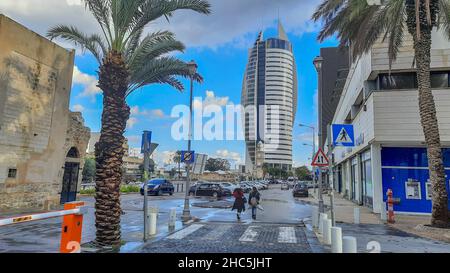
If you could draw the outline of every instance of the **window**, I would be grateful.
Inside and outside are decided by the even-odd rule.
[[[17,176],[17,169],[15,168],[9,168],[8,171],[8,178],[16,178]]]
[[[415,73],[400,73],[396,74],[384,74],[380,75],[380,89],[383,90],[404,89],[416,89],[417,87],[417,78]]]
[[[431,75],[431,87],[434,88],[445,88],[449,87],[449,74],[446,72],[432,72]]]
[[[426,184],[426,199],[428,200],[432,200],[432,193],[433,193],[432,189],[432,185],[429,179]]]

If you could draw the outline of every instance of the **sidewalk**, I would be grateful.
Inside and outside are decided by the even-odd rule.
[[[336,226],[343,228],[343,236],[352,236],[357,238],[358,244],[358,252],[368,252],[367,244],[372,241],[380,242],[382,252],[401,253],[430,253],[435,252],[446,253],[450,253],[450,230],[446,230],[431,228],[426,226],[430,221],[430,217],[426,216],[395,215],[396,224],[387,224],[382,221],[379,214],[372,213],[370,208],[359,206],[335,193],[334,204]],[[355,206],[360,208],[360,225],[353,224],[354,210]],[[328,219],[331,219],[330,208],[330,199],[328,195],[323,195],[324,203],[328,215]],[[318,202],[314,196],[314,192],[310,192],[313,195],[303,201],[317,206]],[[317,234],[319,239],[321,240],[321,235]]]

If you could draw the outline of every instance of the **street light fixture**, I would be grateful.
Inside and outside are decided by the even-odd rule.
[[[193,131],[192,127],[193,107],[193,101],[194,77],[197,72],[198,66],[193,60],[187,64],[190,74],[190,110],[189,125],[188,148],[189,154],[191,151],[192,131]],[[191,164],[187,162],[187,176],[185,192],[185,200],[182,218],[185,222],[191,220],[190,207],[189,199],[190,179],[190,172]]]

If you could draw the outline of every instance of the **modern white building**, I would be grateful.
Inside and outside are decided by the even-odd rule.
[[[395,212],[416,213],[423,213],[427,214],[431,212],[431,195],[424,135],[420,122],[417,83],[414,65],[414,54],[412,37],[406,34],[404,46],[400,50],[397,60],[389,72],[388,45],[379,40],[369,53],[356,60],[352,65],[332,124],[354,124],[356,147],[352,148],[335,147],[333,151],[334,157],[334,172],[333,181],[335,189],[351,200],[358,204],[370,207],[377,213],[381,212],[387,189],[392,189],[395,198],[401,202],[394,206]],[[432,50],[432,88],[436,105],[447,176],[450,177],[450,50],[450,44],[442,33],[434,32]],[[447,188],[449,182],[447,177]]]
[[[246,108],[244,122],[246,145],[246,172],[261,168],[263,164],[291,171],[292,165],[292,133],[296,111],[298,90],[297,83],[297,69],[292,47],[280,22],[278,28],[278,37],[264,40],[261,32],[253,47],[249,51],[249,59],[245,74],[242,93],[242,105]],[[260,149],[257,148],[260,143]]]

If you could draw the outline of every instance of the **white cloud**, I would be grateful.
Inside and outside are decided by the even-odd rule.
[[[74,66],[73,77],[73,84],[78,84],[83,86],[84,87],[83,91],[80,95],[80,96],[85,97],[90,97],[95,100],[96,95],[100,94],[101,90],[97,87],[98,82],[97,78],[91,75],[81,72],[77,66]]]
[[[217,150],[215,156],[218,157],[225,159],[231,160],[235,162],[237,164],[242,164],[242,158],[240,153],[228,151],[229,150]]]
[[[134,117],[130,117],[128,121],[127,122],[127,127],[128,129],[132,129],[138,122],[139,121],[138,119]]]
[[[174,32],[180,40],[190,47],[200,47],[217,48],[224,45],[230,45],[236,47],[249,47],[255,38],[257,32],[268,27],[274,27],[279,14],[282,21],[287,31],[296,35],[317,30],[318,26],[309,20],[314,10],[322,0],[225,0],[210,0],[212,7],[212,14],[207,16],[190,11],[179,11],[174,14],[169,23],[163,18],[148,27],[148,31],[169,30]],[[0,10],[4,13],[42,35],[45,35],[49,28],[59,24],[74,25],[86,33],[101,32],[94,18],[84,7],[81,0],[68,0],[64,1],[58,0],[0,0]],[[64,44],[65,46],[69,46],[68,42]]]
[[[158,166],[162,166],[173,163],[173,158],[176,152],[174,151],[165,151],[159,152],[157,149],[153,154],[153,159]]]
[[[72,109],[74,112],[82,112],[86,109],[82,106],[83,105],[77,104],[73,106]]]
[[[197,98],[194,100],[193,105],[194,109],[199,109],[202,107],[204,108],[208,106],[218,106],[222,107],[233,103],[229,101],[229,97],[216,97],[214,91],[211,91],[207,90],[206,92],[206,96],[204,100]]]

